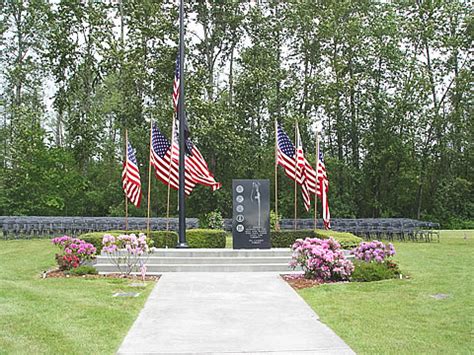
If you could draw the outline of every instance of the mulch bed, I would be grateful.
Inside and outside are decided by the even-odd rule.
[[[142,276],[132,275],[125,275],[117,273],[112,274],[100,275],[85,275],[81,276],[77,275],[70,275],[62,271],[57,269],[51,270],[46,272],[46,276],[42,273],[39,278],[77,278],[100,279],[108,278],[119,279],[127,279],[137,281],[143,281]],[[160,275],[154,276],[145,276],[144,281],[159,281]]]
[[[292,287],[292,288],[296,290],[313,287],[318,285],[322,283],[318,280],[311,279],[307,279],[301,274],[284,274],[280,276]]]
[[[298,290],[302,289],[309,288],[323,284],[337,284],[346,283],[349,281],[327,281],[315,279],[306,279],[303,274],[283,274],[279,276],[281,276],[293,289]]]

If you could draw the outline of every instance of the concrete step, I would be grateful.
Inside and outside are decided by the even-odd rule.
[[[260,249],[254,249],[250,250],[241,249],[237,250],[231,249],[162,249],[153,248],[150,256],[163,257],[180,257],[184,258],[197,257],[291,257],[291,250],[288,248]],[[120,254],[125,254],[125,251],[121,251]],[[107,256],[103,252],[102,255]]]
[[[151,255],[153,256],[139,258],[148,265],[177,264],[287,264],[291,261],[291,256],[279,257],[281,256],[273,257],[202,257],[198,256],[194,257],[174,257],[166,256],[164,257]],[[111,258],[106,256],[99,256],[96,260],[96,264],[107,264],[111,263]]]
[[[292,271],[287,264],[167,264],[153,265],[147,264],[147,275],[154,275],[166,272],[288,272]],[[116,265],[112,264],[96,264],[95,266],[99,273],[102,274],[114,273],[118,272]]]

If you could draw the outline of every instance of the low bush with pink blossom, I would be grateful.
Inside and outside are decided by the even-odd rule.
[[[133,271],[137,272],[139,262],[144,266],[144,261],[142,257],[148,255],[149,251],[148,239],[145,234],[139,233],[138,237],[136,234],[114,236],[110,234],[104,234],[102,241],[102,252],[105,253],[116,266],[119,272],[128,275]]]
[[[91,260],[95,258],[96,248],[92,244],[88,243],[83,240],[76,238],[70,237],[65,235],[65,236],[53,238],[52,243],[57,246],[58,246],[61,252],[56,254],[56,260],[61,271],[62,270],[70,270],[78,267],[84,264],[87,260]]]
[[[305,277],[325,281],[334,281],[349,280],[351,274],[354,269],[352,262],[346,259],[339,243],[333,238],[326,239],[310,238],[296,240],[292,247],[293,255],[289,266],[294,269],[299,265],[305,273]]]
[[[396,254],[395,248],[392,243],[386,244],[385,243],[376,240],[369,242],[361,242],[358,247],[352,250],[351,252],[355,257],[356,259],[361,260],[366,262],[370,262],[383,263],[390,257]]]

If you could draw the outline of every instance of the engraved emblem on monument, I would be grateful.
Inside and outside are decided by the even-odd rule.
[[[249,180],[233,180],[233,245],[235,249],[239,249],[243,248],[250,249],[266,249],[270,248],[270,233],[269,214],[270,210],[269,193],[269,180],[247,179]]]

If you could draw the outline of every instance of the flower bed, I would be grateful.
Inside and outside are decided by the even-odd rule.
[[[335,281],[348,280],[354,268],[352,262],[346,259],[344,254],[338,242],[332,238],[322,240],[317,238],[306,238],[305,240],[299,239],[293,244],[292,248],[293,252],[290,267],[297,268],[295,267],[300,266],[304,272],[306,278],[324,281]]]

